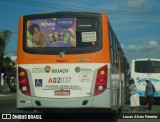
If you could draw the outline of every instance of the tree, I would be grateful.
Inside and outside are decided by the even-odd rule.
[[[9,41],[10,38],[12,33],[11,32],[10,30],[7,30],[0,32],[0,75],[1,75],[3,68],[4,70],[3,65],[4,54],[5,48],[6,46],[8,41]],[[1,82],[1,78],[0,76],[0,80]],[[0,90],[1,92],[1,88]]]
[[[12,61],[10,57],[4,57],[3,62],[3,66],[5,73],[4,71],[5,76],[4,74],[5,80],[5,81],[8,85],[11,92],[13,92],[14,89],[13,88],[15,85],[15,79],[14,82],[14,86],[12,85],[11,80],[12,77],[15,77],[16,73],[15,75],[16,71],[16,66],[14,61]]]
[[[5,57],[3,60],[2,64],[5,69],[5,73],[8,74],[8,70],[6,69],[10,69],[12,64],[12,61],[10,57]]]
[[[11,36],[11,34],[12,34],[10,30],[6,30],[2,32],[0,32],[0,53],[3,54],[4,54],[4,50],[7,44],[7,43],[9,40]]]
[[[10,57],[4,57],[2,64],[3,66],[3,71],[6,71],[4,73],[8,76],[15,76],[13,75],[16,71],[16,63],[13,61],[12,60]]]
[[[3,65],[1,64],[3,64],[4,54],[5,48],[7,44],[7,43],[9,40],[11,36],[11,34],[12,34],[10,30],[6,30],[2,32],[0,32],[0,74],[1,74],[3,67],[2,69]]]

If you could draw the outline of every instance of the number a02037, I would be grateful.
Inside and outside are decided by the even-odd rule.
[[[71,77],[59,77],[55,78],[49,78],[48,83],[70,83],[71,81]]]

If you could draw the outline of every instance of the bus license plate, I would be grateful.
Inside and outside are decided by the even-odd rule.
[[[70,90],[56,90],[54,93],[55,96],[69,96],[70,94]]]

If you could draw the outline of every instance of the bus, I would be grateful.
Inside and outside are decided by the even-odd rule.
[[[125,94],[125,81],[128,71],[128,62],[125,56],[122,48],[110,24],[109,23],[107,15],[103,13],[77,12],[57,12],[53,13],[48,13],[31,15],[21,16],[19,23],[18,43],[17,56],[17,108],[24,110],[33,110],[55,108],[83,108],[95,108],[106,109],[116,111],[121,108],[124,102]]]
[[[154,96],[155,101],[156,100],[160,99],[160,59],[147,58],[143,59],[138,59],[132,60],[131,69],[131,76],[135,81],[135,83],[139,92],[139,95],[141,99],[139,100],[144,101],[145,92],[146,84],[145,80],[150,80],[155,87],[156,88],[156,92]]]

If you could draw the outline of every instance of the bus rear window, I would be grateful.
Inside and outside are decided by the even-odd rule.
[[[135,64],[135,72],[144,73],[160,73],[160,62],[158,61],[152,61],[148,60],[150,61],[136,61]]]
[[[83,53],[83,49],[85,48],[86,50],[90,48],[96,49],[101,46],[100,31],[100,26],[99,22],[97,18],[76,18],[70,17],[62,18],[58,17],[56,18],[42,18],[35,19],[31,18],[25,19],[25,32],[24,30],[25,35],[24,42],[25,40],[24,47],[24,48],[30,52],[34,53],[38,52],[35,50],[39,50],[38,53],[46,53],[46,50],[49,54],[49,52],[53,53],[58,51],[59,52],[65,50],[66,52],[73,53],[76,49],[78,54],[78,50],[81,50],[80,53]],[[88,53],[85,50],[84,53]]]

